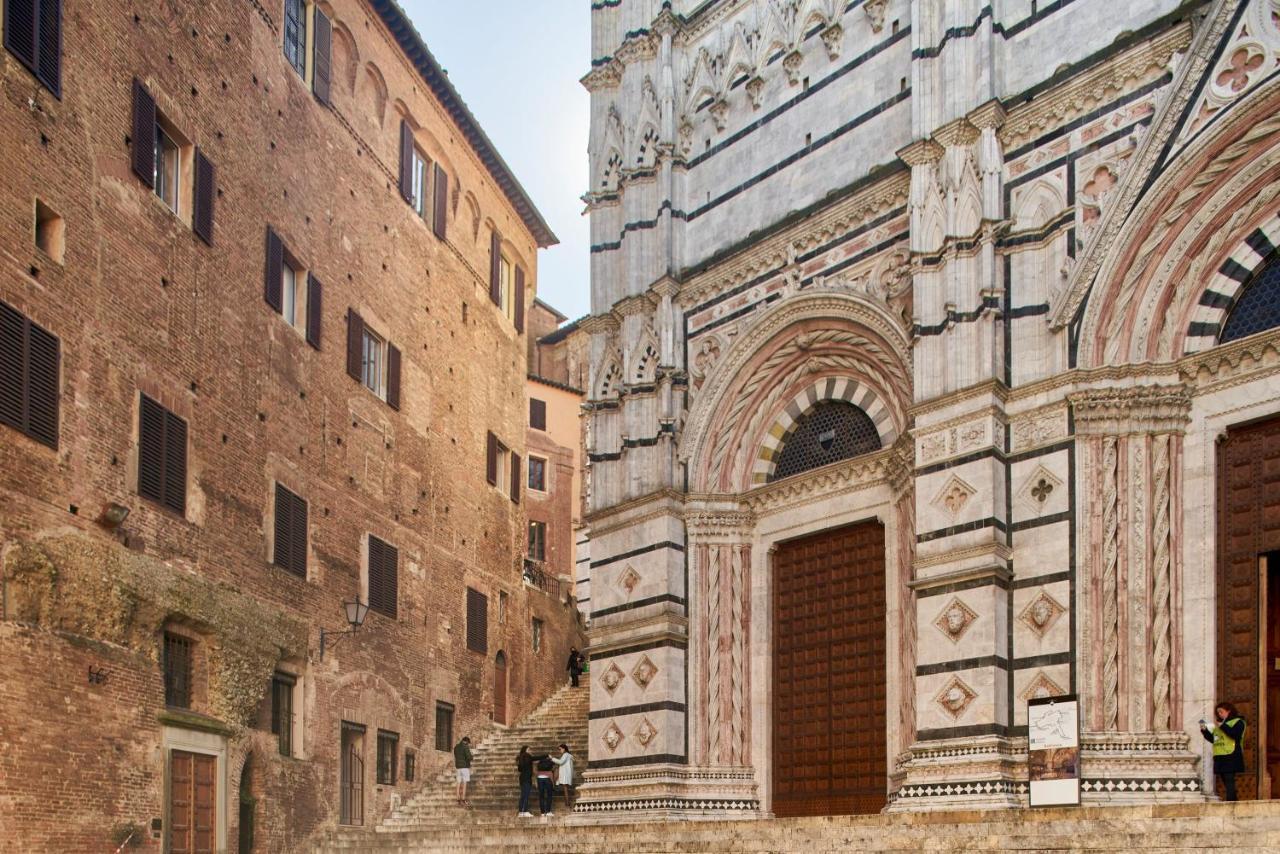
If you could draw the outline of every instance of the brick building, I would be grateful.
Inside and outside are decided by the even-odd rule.
[[[136,851],[295,850],[337,824],[371,824],[446,762],[454,740],[523,715],[559,684],[566,647],[579,639],[576,613],[552,596],[523,585],[526,309],[536,292],[536,251],[556,239],[398,6],[388,0],[213,0],[203,4],[39,3],[5,3],[0,221],[0,849],[32,851],[109,851],[127,838]],[[323,635],[348,628],[344,603],[368,604],[363,623],[352,635]],[[530,635],[541,620],[540,652]]]

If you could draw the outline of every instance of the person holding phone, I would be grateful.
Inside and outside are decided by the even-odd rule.
[[[1215,708],[1215,721],[1212,725],[1201,718],[1200,727],[1204,739],[1212,743],[1214,773],[1222,781],[1225,801],[1238,801],[1235,776],[1245,770],[1244,755],[1245,720],[1230,702],[1221,702]]]

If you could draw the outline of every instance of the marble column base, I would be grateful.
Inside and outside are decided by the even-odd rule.
[[[566,820],[572,824],[612,824],[624,819],[628,821],[722,820],[762,818],[753,769],[737,767],[694,767],[670,764],[586,771],[574,811]]]

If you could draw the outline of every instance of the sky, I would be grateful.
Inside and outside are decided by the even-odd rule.
[[[589,231],[580,196],[588,189],[589,94],[578,81],[590,68],[590,12],[582,0],[399,0],[436,59],[560,241],[559,245],[538,252],[538,297],[574,320],[589,311]]]

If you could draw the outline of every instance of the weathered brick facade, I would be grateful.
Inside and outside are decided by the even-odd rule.
[[[481,734],[493,714],[496,654],[507,658],[509,721],[531,709],[563,679],[563,650],[581,640],[573,608],[521,583],[526,508],[485,481],[486,432],[525,457],[525,336],[490,300],[490,234],[499,231],[503,253],[524,271],[526,303],[535,293],[537,247],[555,241],[444,78],[391,3],[342,0],[319,5],[332,22],[331,104],[312,95],[314,28],[309,23],[305,80],[282,52],[284,10],[280,1],[212,0],[199,4],[70,3],[63,9],[61,99],[56,98],[7,52],[3,56],[0,298],[61,341],[57,450],[0,426],[0,850],[110,851],[132,825],[141,850],[163,851],[169,827],[170,749],[215,753],[217,839],[237,851],[242,775],[248,766],[256,851],[293,851],[338,822],[340,722],[363,724],[363,815],[369,825],[448,759],[435,750],[437,701],[454,706],[453,738]],[[218,178],[212,246],[192,233],[189,161],[183,167],[178,216],[131,170],[133,79],[154,96],[161,121],[212,161]],[[186,510],[181,516],[138,495],[139,393],[187,420]],[[264,233],[279,233],[291,260],[324,284],[318,350],[263,300]],[[398,548],[397,616],[370,613],[360,631],[319,653],[319,631],[345,628],[342,602],[367,595],[367,544],[370,534]],[[398,193],[401,118],[424,153],[448,175],[446,238],[440,240]],[[348,311],[400,350],[398,410],[347,374]],[[308,502],[306,579],[272,565],[276,482]],[[192,711],[166,710],[160,646],[167,627],[195,639]],[[277,669],[297,676],[293,757],[281,756],[271,728],[270,680]],[[65,221],[65,254],[58,262],[33,241],[36,200]],[[488,595],[487,651],[467,649],[466,588]],[[377,731],[399,733],[396,784],[375,785]],[[117,530],[97,521],[111,502],[131,511]],[[546,626],[540,654],[531,653],[532,618]],[[406,750],[416,753],[415,782],[403,781]]]

